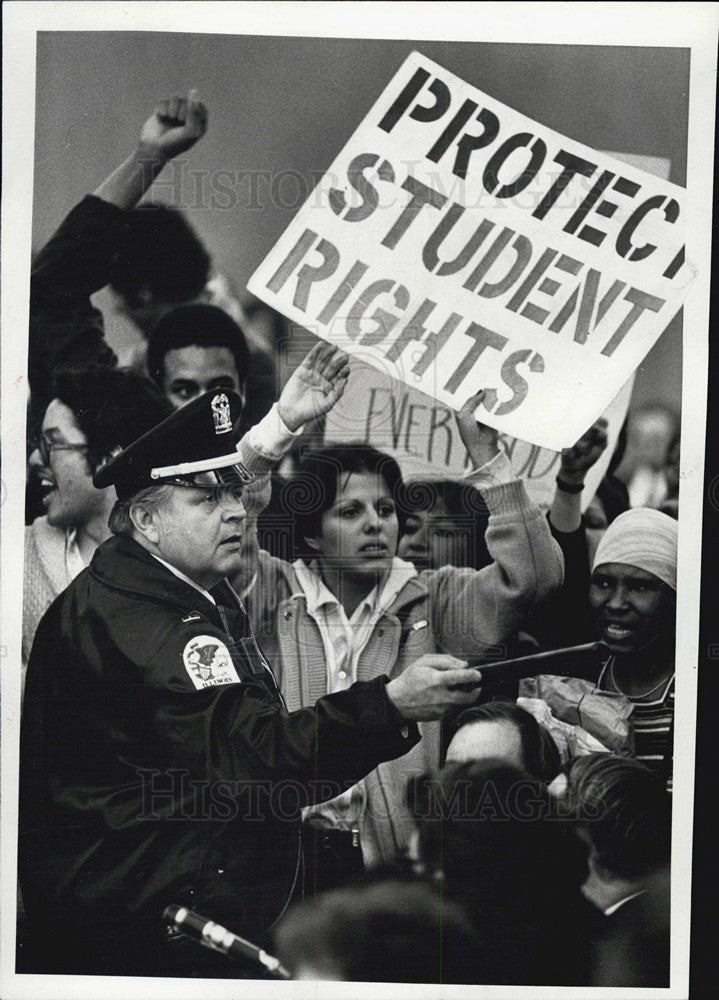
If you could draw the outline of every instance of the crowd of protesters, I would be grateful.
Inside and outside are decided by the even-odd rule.
[[[629,986],[668,986],[670,825],[673,751],[679,436],[671,425],[649,489],[645,469],[620,479],[626,432],[590,505],[582,499],[586,475],[607,449],[607,424],[601,419],[561,456],[555,494],[547,512],[535,505],[493,430],[475,421],[480,391],[455,416],[471,469],[463,480],[405,480],[395,459],[368,444],[323,440],[323,419],[345,389],[348,359],[338,349],[316,346],[283,387],[280,353],[290,325],[259,302],[240,302],[179,209],[141,201],[166,162],[195,145],[207,128],[207,111],[193,94],[162,102],[143,126],[136,151],[72,210],[33,261],[30,302],[28,452],[22,663],[27,674],[22,747],[34,760],[22,772],[17,970],[259,977],[261,970],[189,948],[135,962],[130,948],[54,966],[47,942],[53,905],[86,927],[116,906],[111,894],[87,894],[87,881],[102,882],[111,839],[114,873],[138,884],[118,922],[146,927],[182,896],[211,920],[229,914],[230,929],[273,950],[293,978],[440,983]],[[187,889],[180,854],[176,878],[155,893],[152,851],[136,856],[138,840],[174,818],[129,815],[126,761],[140,771],[212,757],[207,773],[237,786],[246,773],[238,748],[259,762],[251,774],[277,782],[312,773],[308,724],[315,712],[341,746],[327,789],[295,810],[300,859],[284,906],[261,924],[242,893],[264,893],[259,873],[272,882],[273,856],[236,884],[237,911],[205,889],[202,864]],[[61,732],[51,702],[73,706],[79,666],[64,655],[83,628],[92,684],[104,683],[101,645],[117,626],[93,622],[90,594],[113,546],[138,544],[185,586],[186,619],[206,642],[205,603],[220,613],[210,633],[232,661],[239,646],[251,672],[227,689],[172,680],[159,693],[151,661],[114,658],[111,691],[128,705],[145,683],[163,726],[155,740],[172,742],[191,706],[202,708],[204,724],[185,730],[196,743],[174,759],[134,726],[108,735],[108,714],[91,720],[55,774]],[[158,444],[154,429],[165,420],[168,455],[160,481],[204,491],[234,530],[221,584],[204,567],[203,539],[154,532],[152,505],[140,512],[138,467]],[[95,856],[64,858],[62,892],[29,847],[47,820],[35,802],[61,827],[92,827]],[[192,451],[196,416],[211,399],[217,434],[230,415],[243,481],[204,480],[227,457]],[[145,345],[119,366],[90,295],[109,284]],[[574,677],[596,712],[580,712],[563,682]],[[273,708],[245,709],[259,676]],[[528,698],[521,677],[553,682]],[[371,742],[370,707],[377,717],[376,757],[364,745]],[[266,848],[287,851],[287,838],[277,835]],[[187,645],[177,661],[189,672]]]

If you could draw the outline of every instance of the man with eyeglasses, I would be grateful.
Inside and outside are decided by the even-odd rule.
[[[242,399],[230,390],[206,393],[174,414],[101,467],[93,479],[97,488],[115,487],[118,498],[111,515],[112,538],[98,548],[90,565],[51,606],[38,628],[29,663],[21,734],[19,868],[29,931],[22,972],[134,975],[223,975],[223,970],[185,938],[167,940],[162,913],[171,904],[197,911],[266,947],[269,931],[293,898],[303,895],[300,808],[312,801],[332,798],[387,760],[403,755],[420,740],[415,721],[437,719],[448,708],[471,704],[477,699],[480,674],[452,656],[428,655],[415,660],[398,678],[379,677],[320,699],[314,706],[289,713],[235,591],[227,581],[241,562],[245,513],[242,496],[257,474],[268,472],[293,432],[331,407],[343,392],[348,372],[347,356],[326,344],[318,345],[293,374],[273,411],[234,446]],[[229,965],[224,974],[237,977],[253,972]]]
[[[97,365],[60,369],[54,380],[52,398],[45,412],[39,437],[28,462],[41,482],[46,513],[25,528],[23,607],[22,664],[26,665],[38,623],[50,604],[88,564],[97,546],[111,534],[107,522],[117,496],[112,488],[97,489],[93,483],[93,476],[102,463],[165,418],[172,410],[152,382],[136,373]]]

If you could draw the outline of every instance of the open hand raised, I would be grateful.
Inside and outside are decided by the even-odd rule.
[[[287,382],[278,401],[278,412],[285,425],[292,431],[296,431],[304,424],[328,412],[343,394],[349,374],[349,360],[347,355],[336,346],[325,342],[315,345]]]

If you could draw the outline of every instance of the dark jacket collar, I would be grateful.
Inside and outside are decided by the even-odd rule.
[[[125,536],[113,536],[98,547],[94,554],[89,567],[90,575],[109,588],[135,597],[140,596],[153,600],[173,603],[182,609],[187,609],[188,603],[201,608],[205,612],[214,607],[201,592],[178,577],[133,539]]]

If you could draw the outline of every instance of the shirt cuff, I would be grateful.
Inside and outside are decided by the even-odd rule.
[[[467,481],[480,490],[507,484],[517,479],[509,457],[501,450],[497,455],[478,469],[471,470],[463,476]]]
[[[418,734],[418,729],[415,723],[405,718],[398,710],[388,695],[385,695],[392,726],[397,729],[402,739],[414,739]],[[388,676],[382,674],[382,680],[384,681],[385,689],[390,680]]]
[[[265,458],[271,460],[273,464],[282,459],[294,440],[302,434],[303,428],[293,432],[286,425],[279,415],[277,403],[274,403],[268,413],[255,425],[249,430],[237,446],[237,450],[241,451],[241,444],[248,446]]]

